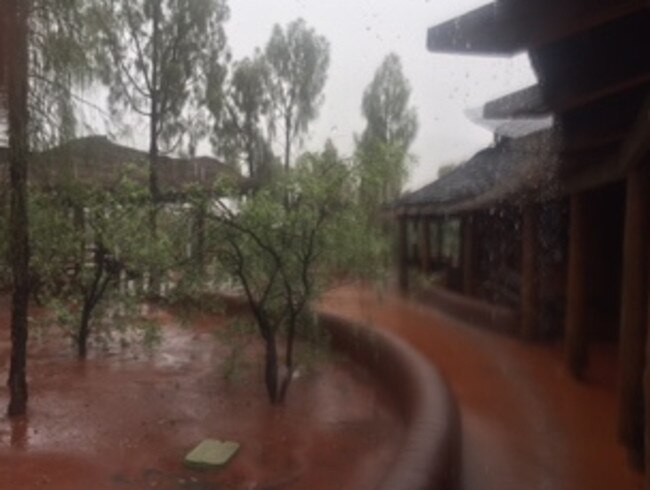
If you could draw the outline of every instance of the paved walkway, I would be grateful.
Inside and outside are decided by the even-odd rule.
[[[463,488],[468,490],[547,489],[606,489],[611,490],[638,489],[642,488],[642,476],[628,467],[624,451],[616,441],[616,367],[614,351],[605,348],[595,349],[591,370],[583,384],[574,380],[564,370],[560,346],[530,345],[501,335],[463,324],[435,310],[392,295],[379,296],[372,292],[346,286],[330,294],[324,301],[324,309],[392,331],[408,341],[438,366],[449,381],[460,406],[463,429]]]

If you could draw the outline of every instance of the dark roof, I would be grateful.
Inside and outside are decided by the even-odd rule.
[[[520,139],[504,139],[493,147],[481,150],[470,159],[435,181],[405,196],[397,202],[397,209],[403,212],[421,212],[431,214],[441,214],[454,213],[509,201],[515,202],[532,194],[538,198],[542,195],[552,195],[556,190],[554,186],[558,160],[553,133],[549,131],[543,131]]]
[[[89,136],[74,140],[59,146],[34,155],[31,160],[29,177],[30,184],[45,187],[54,187],[66,180],[71,179],[84,183],[110,188],[116,184],[129,166],[133,168],[132,176],[144,185],[148,182],[148,153],[111,142],[106,136]],[[240,173],[233,167],[211,157],[183,158],[175,158],[162,155],[159,159],[159,183],[161,192],[165,193],[182,191],[193,186],[209,188],[219,179],[229,178],[238,183],[242,180]],[[6,170],[1,177],[6,180]]]
[[[510,56],[527,49],[556,41],[581,30],[587,30],[632,13],[647,9],[647,0],[497,0],[492,3],[430,28],[428,32],[427,48],[434,52],[465,54],[486,54]]]
[[[650,119],[645,119],[639,108],[650,107],[650,12],[647,1],[631,0],[497,0],[492,4],[429,30],[430,50],[437,51],[484,54],[511,54],[523,47],[528,50],[532,66],[538,78],[537,84],[487,103],[483,109],[481,124],[495,131],[498,135],[516,138],[544,122],[539,116],[552,116],[556,156],[555,160],[562,163],[557,173],[560,186],[575,190],[620,179],[626,167],[642,162],[643,151],[630,149],[636,140],[640,141],[650,128]],[[520,159],[514,150],[505,157],[494,151],[488,152],[490,164],[502,168],[495,160]],[[482,152],[471,160],[487,159]]]

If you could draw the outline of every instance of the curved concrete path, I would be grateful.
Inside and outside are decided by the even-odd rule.
[[[573,380],[563,368],[561,348],[557,346],[531,345],[491,332],[468,326],[437,311],[391,294],[380,295],[362,288],[349,286],[332,291],[323,301],[324,310],[393,331],[416,347],[439,367],[448,380],[460,406],[463,429],[463,449],[462,488],[467,490],[556,489],[622,490],[642,488],[642,476],[628,466],[623,449],[616,443],[616,369],[614,351],[596,348],[592,370],[583,384]]]

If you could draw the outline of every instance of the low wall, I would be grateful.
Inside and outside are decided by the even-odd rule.
[[[395,335],[382,330],[361,325],[328,313],[319,313],[320,322],[330,332],[333,348],[368,368],[393,396],[406,426],[403,444],[392,466],[388,469],[377,490],[454,490],[458,485],[460,466],[460,420],[455,401],[444,379],[438,371],[413,348]],[[241,297],[223,296],[228,312],[243,313],[247,308]]]
[[[460,466],[460,420],[455,402],[447,385],[440,373],[416,351],[402,340],[394,335],[381,330],[358,325],[336,316],[320,313],[320,321],[331,334],[333,347],[369,368],[394,396],[398,407],[406,423],[406,432],[403,445],[392,467],[387,471],[379,490],[436,490],[457,488]]]
[[[417,300],[439,308],[447,313],[470,323],[488,327],[494,330],[509,334],[515,334],[519,331],[520,319],[519,313],[512,309],[452,291],[440,286],[434,286],[416,295]]]

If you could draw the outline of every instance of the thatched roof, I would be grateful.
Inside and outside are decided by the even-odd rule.
[[[396,203],[398,212],[405,213],[446,214],[495,205],[501,203],[527,199],[534,195],[535,199],[558,192],[554,186],[557,168],[557,155],[552,131],[542,131],[533,135],[517,139],[504,139],[494,146],[480,151],[467,161],[435,181],[405,196]]]
[[[80,182],[110,188],[114,186],[129,166],[134,170],[130,174],[144,185],[148,183],[148,156],[146,152],[113,143],[106,136],[90,136],[77,139],[62,145],[34,155],[30,163],[29,181],[31,185],[48,188],[53,188],[71,179]],[[162,156],[159,160],[159,184],[162,194],[181,192],[191,187],[210,188],[220,179],[228,178],[238,183],[243,179],[237,169],[214,158],[204,156],[191,159]],[[5,169],[0,180],[5,180],[7,176]]]

